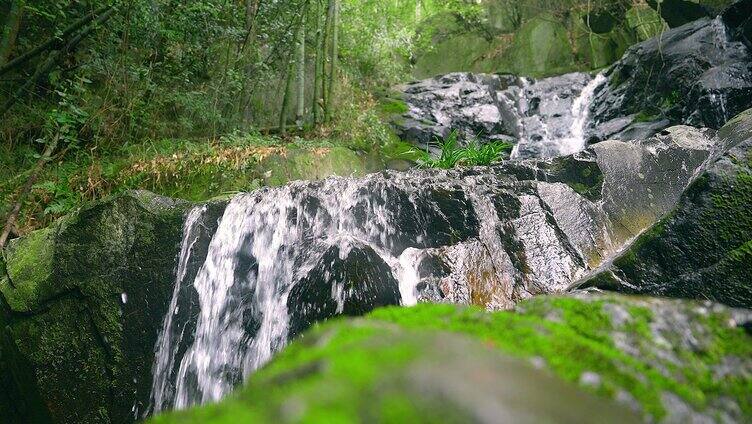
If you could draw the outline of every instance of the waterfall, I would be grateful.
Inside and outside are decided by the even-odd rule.
[[[392,304],[413,305],[422,299],[463,303],[483,301],[488,308],[509,308],[515,300],[551,288],[559,290],[585,271],[584,254],[573,247],[549,210],[550,195],[532,188],[528,182],[515,187],[507,175],[470,170],[436,171],[372,174],[361,179],[336,177],[317,182],[299,182],[237,195],[229,201],[215,227],[203,222],[209,219],[206,207],[196,207],[187,215],[172,297],[157,344],[149,413],[218,401],[271,359],[293,337],[317,321],[339,314],[360,314],[379,306]],[[522,80],[522,86],[495,95],[505,117],[515,114],[525,151],[515,151],[523,157],[535,150],[540,156],[569,153],[585,147],[584,130],[593,93],[606,79],[601,76],[592,79],[586,74],[572,74],[563,77],[537,81]],[[593,232],[604,231],[600,220],[585,215],[574,218],[578,227],[598,226]],[[428,269],[441,261],[442,277],[433,276]],[[570,188],[554,195],[566,199],[576,195]],[[352,281],[352,273],[366,272],[365,281]],[[533,132],[542,130],[546,137],[533,137]]]
[[[393,226],[400,211],[388,195],[396,184],[409,195],[413,189],[397,180],[333,178],[320,183],[299,182],[282,187],[238,195],[229,203],[208,247],[206,258],[191,284],[198,296],[199,309],[193,341],[179,358],[177,346],[184,334],[175,327],[185,328],[187,324],[175,322],[174,318],[180,307],[178,296],[185,279],[187,262],[196,239],[194,228],[203,209],[193,209],[186,220],[175,289],[157,346],[152,397],[152,413],[173,407],[178,409],[219,400],[287,343],[290,329],[287,301],[293,287],[311,271],[330,247],[336,247],[342,260],[357,246],[368,246],[385,262],[397,282],[402,305],[417,304],[416,286],[418,282],[416,259],[421,253],[420,249],[399,247],[401,230]],[[338,303],[337,312],[343,312],[344,285],[332,288],[332,298]],[[418,247],[428,234],[424,232],[415,236]],[[407,199],[405,207],[413,206],[413,201]]]
[[[173,379],[176,355],[185,334],[186,323],[176,322],[175,318],[180,311],[178,303],[180,298],[180,292],[184,285],[190,257],[194,247],[199,238],[198,229],[202,217],[206,212],[206,206],[201,206],[192,209],[186,217],[183,228],[183,237],[178,258],[175,284],[172,296],[157,343],[153,372],[153,377],[151,407],[156,413],[167,408],[174,388],[170,385]]]
[[[584,73],[574,73],[556,77],[549,78],[525,84],[520,89],[514,87],[519,96],[516,109],[510,113],[516,116],[518,131],[518,141],[512,153],[512,158],[519,159],[533,157],[552,157],[573,154],[586,148],[585,130],[588,124],[590,109],[596,90],[607,81],[602,73],[593,78]]]

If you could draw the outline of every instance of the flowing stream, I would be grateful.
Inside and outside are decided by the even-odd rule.
[[[511,88],[516,101],[501,103],[512,110],[508,113],[516,117],[518,141],[512,153],[512,158],[518,159],[536,157],[552,157],[573,154],[586,148],[585,129],[588,123],[590,109],[596,90],[607,81],[602,73],[591,79],[587,74],[575,73],[531,82],[524,80],[522,86]]]
[[[317,271],[323,257],[334,248],[343,262],[353,251],[374,252],[392,275],[402,306],[418,303],[419,263],[429,250],[450,244],[458,231],[436,226],[435,222],[463,220],[456,228],[476,226],[476,241],[453,248],[456,265],[470,271],[485,259],[487,269],[513,269],[512,259],[504,253],[498,213],[488,194],[498,183],[479,176],[460,177],[447,173],[429,176],[425,181],[399,174],[377,174],[362,178],[332,178],[319,182],[296,182],[286,186],[238,195],[231,200],[218,222],[211,223],[205,206],[195,208],[187,215],[172,299],[156,347],[150,413],[218,401],[282,348],[293,334],[288,301],[294,287]],[[527,101],[517,102],[520,119],[521,147],[515,150],[515,156],[534,154],[544,156],[573,153],[586,147],[583,134],[593,93],[604,80],[602,75],[588,81],[577,76],[580,89],[577,98],[553,95],[556,109],[565,103],[569,114],[556,117],[560,122],[549,124],[532,112],[552,107],[547,100],[533,106]],[[547,278],[560,278],[562,285],[584,266],[582,258],[557,240],[549,246],[530,245],[530,249],[548,249],[547,254],[561,259],[540,264]],[[521,218],[538,233],[535,243],[559,237],[553,229],[545,234],[546,222],[540,199],[528,195],[520,198],[531,215]],[[330,289],[338,313],[342,313],[353,288],[338,282]],[[461,188],[468,203],[447,204],[447,194]],[[547,137],[532,137],[527,130],[530,120],[537,120],[536,128],[545,130]],[[545,86],[531,84],[520,90],[540,96]],[[217,225],[212,235],[205,236],[209,224]],[[445,240],[433,240],[440,231]],[[565,130],[553,131],[564,123]],[[426,190],[430,183],[436,190]],[[409,228],[399,226],[407,221]],[[500,276],[505,281],[512,277]]]

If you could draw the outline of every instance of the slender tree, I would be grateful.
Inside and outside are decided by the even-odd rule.
[[[296,67],[296,98],[297,102],[296,113],[296,125],[299,130],[302,130],[305,123],[305,93],[306,71],[306,59],[305,61],[306,51],[305,45],[306,39],[306,10],[304,9],[302,13],[297,34],[296,57],[295,63]]]
[[[333,100],[335,80],[336,82],[339,31],[339,0],[329,0],[329,9],[327,21],[328,19],[330,22],[331,39],[330,52],[330,69],[328,75],[328,82],[326,90],[325,109],[325,120],[327,121],[331,120],[332,111],[331,109]]]
[[[0,42],[0,67],[6,64],[14,48],[20,25],[25,5],[25,0],[17,0],[12,1]]]
[[[289,107],[292,87],[292,83],[294,70],[294,62],[290,59],[288,64],[285,79],[284,94],[279,119],[279,133],[284,136],[287,131],[287,122],[289,111]]]
[[[313,117],[314,125],[320,123],[321,118],[321,114],[320,114],[322,102],[321,98],[322,94],[322,88],[321,86],[323,77],[324,55],[324,22],[325,16],[322,12],[322,0],[317,1],[316,15],[317,19],[316,24],[316,47],[315,60],[313,106]]]

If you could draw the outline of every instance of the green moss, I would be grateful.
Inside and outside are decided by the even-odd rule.
[[[52,229],[40,230],[22,239],[12,241],[5,252],[8,263],[7,268],[8,279],[0,281],[0,291],[13,311],[20,312],[29,312],[38,304],[42,298],[49,295],[48,291],[56,291],[50,280],[53,270],[52,266],[54,247]]]
[[[385,114],[390,115],[394,114],[399,115],[403,114],[409,111],[409,107],[403,100],[397,99],[387,99],[379,103],[379,108],[381,112]]]
[[[658,419],[666,414],[660,399],[663,391],[674,393],[701,410],[708,404],[703,394],[707,389],[726,394],[739,392],[739,385],[750,385],[750,379],[744,377],[741,382],[718,383],[705,378],[708,368],[718,362],[720,355],[709,357],[699,352],[682,352],[686,359],[701,363],[702,367],[682,370],[682,378],[670,379],[655,369],[649,348],[644,349],[645,357],[634,357],[619,349],[610,339],[614,329],[602,306],[607,303],[623,303],[615,299],[587,302],[571,298],[549,299],[544,298],[523,302],[519,314],[503,313],[490,314],[474,309],[457,309],[450,306],[421,306],[411,309],[392,308],[375,311],[370,318],[390,321],[413,328],[431,328],[454,331],[472,335],[496,346],[506,352],[521,357],[539,357],[544,359],[553,372],[568,381],[577,382],[584,371],[597,372],[603,379],[602,385],[594,390],[602,395],[613,396],[621,390],[627,391],[635,398],[648,414]],[[722,318],[706,324],[716,334],[715,343],[719,351],[727,354],[732,350],[727,344],[734,344],[739,353],[752,353],[752,344],[743,330],[730,328]],[[650,324],[653,320],[652,312],[644,307],[632,305],[626,300],[625,305],[631,319],[622,330],[636,338],[646,347],[653,346]],[[734,400],[748,404],[741,395]],[[751,409],[743,409],[748,416],[752,413]],[[681,381],[686,378],[692,382]]]
[[[652,122],[660,118],[659,114],[652,113],[645,111],[641,111],[635,115],[633,119],[635,123],[636,122],[640,123],[647,122]]]
[[[480,309],[443,304],[423,304],[409,308],[390,307],[374,311],[363,321],[337,320],[314,327],[313,331],[292,344],[252,378],[247,386],[221,404],[157,417],[155,423],[232,422],[242,419],[261,421],[330,422],[375,421],[379,422],[428,421],[434,416],[451,421],[462,420],[461,411],[448,411],[440,404],[428,407],[426,396],[411,397],[403,387],[397,391],[386,376],[405,374],[404,368],[432,350],[424,337],[436,331],[459,333],[513,356],[540,361],[559,378],[578,384],[584,373],[597,373],[601,378],[601,384],[582,386],[598,395],[615,398],[626,391],[636,400],[648,421],[659,421],[667,414],[661,398],[664,393],[673,393],[699,412],[722,400],[738,403],[744,418],[752,417],[749,395],[752,377],[738,372],[721,379],[713,377],[714,368],[730,357],[749,358],[752,353],[752,339],[741,329],[729,326],[728,310],[708,310],[698,304],[613,296],[599,296],[594,298],[540,297],[522,302],[516,311],[490,313]],[[697,340],[693,349],[683,349],[685,332],[661,325],[663,306],[686,317]],[[625,342],[637,350],[621,348]],[[655,338],[656,331],[660,332],[661,340]],[[618,333],[620,344],[614,341]]]
[[[496,71],[509,71],[524,75],[539,77],[549,76],[573,71],[578,68],[574,60],[574,55],[568,39],[568,32],[565,26],[556,19],[546,14],[542,14],[524,23],[516,33],[512,44],[504,52],[500,62],[495,64]]]

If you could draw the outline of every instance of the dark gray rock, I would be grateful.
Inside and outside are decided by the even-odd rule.
[[[733,11],[713,19],[704,18],[670,30],[657,37],[631,47],[620,60],[605,73],[610,82],[596,94],[591,110],[588,137],[591,142],[612,138],[629,140],[644,138],[672,124],[685,124],[699,127],[720,128],[732,117],[752,106],[752,57],[749,49],[744,43],[744,26],[749,24],[737,18]],[[735,7],[746,8],[741,1]]]
[[[678,205],[667,217],[640,236],[625,253],[619,256],[602,271],[584,281],[582,285],[640,294],[709,299],[735,306],[752,307],[752,111],[748,111],[733,120],[720,131],[722,146],[731,148],[721,155],[712,157],[711,164],[683,195]]]
[[[315,267],[309,271],[305,277],[295,284],[289,294],[287,303],[290,316],[290,338],[300,334],[316,323],[339,315],[356,316],[364,315],[376,308],[400,304],[401,300],[398,283],[392,274],[392,270],[371,247],[357,243],[349,246],[334,246],[326,249]]]

